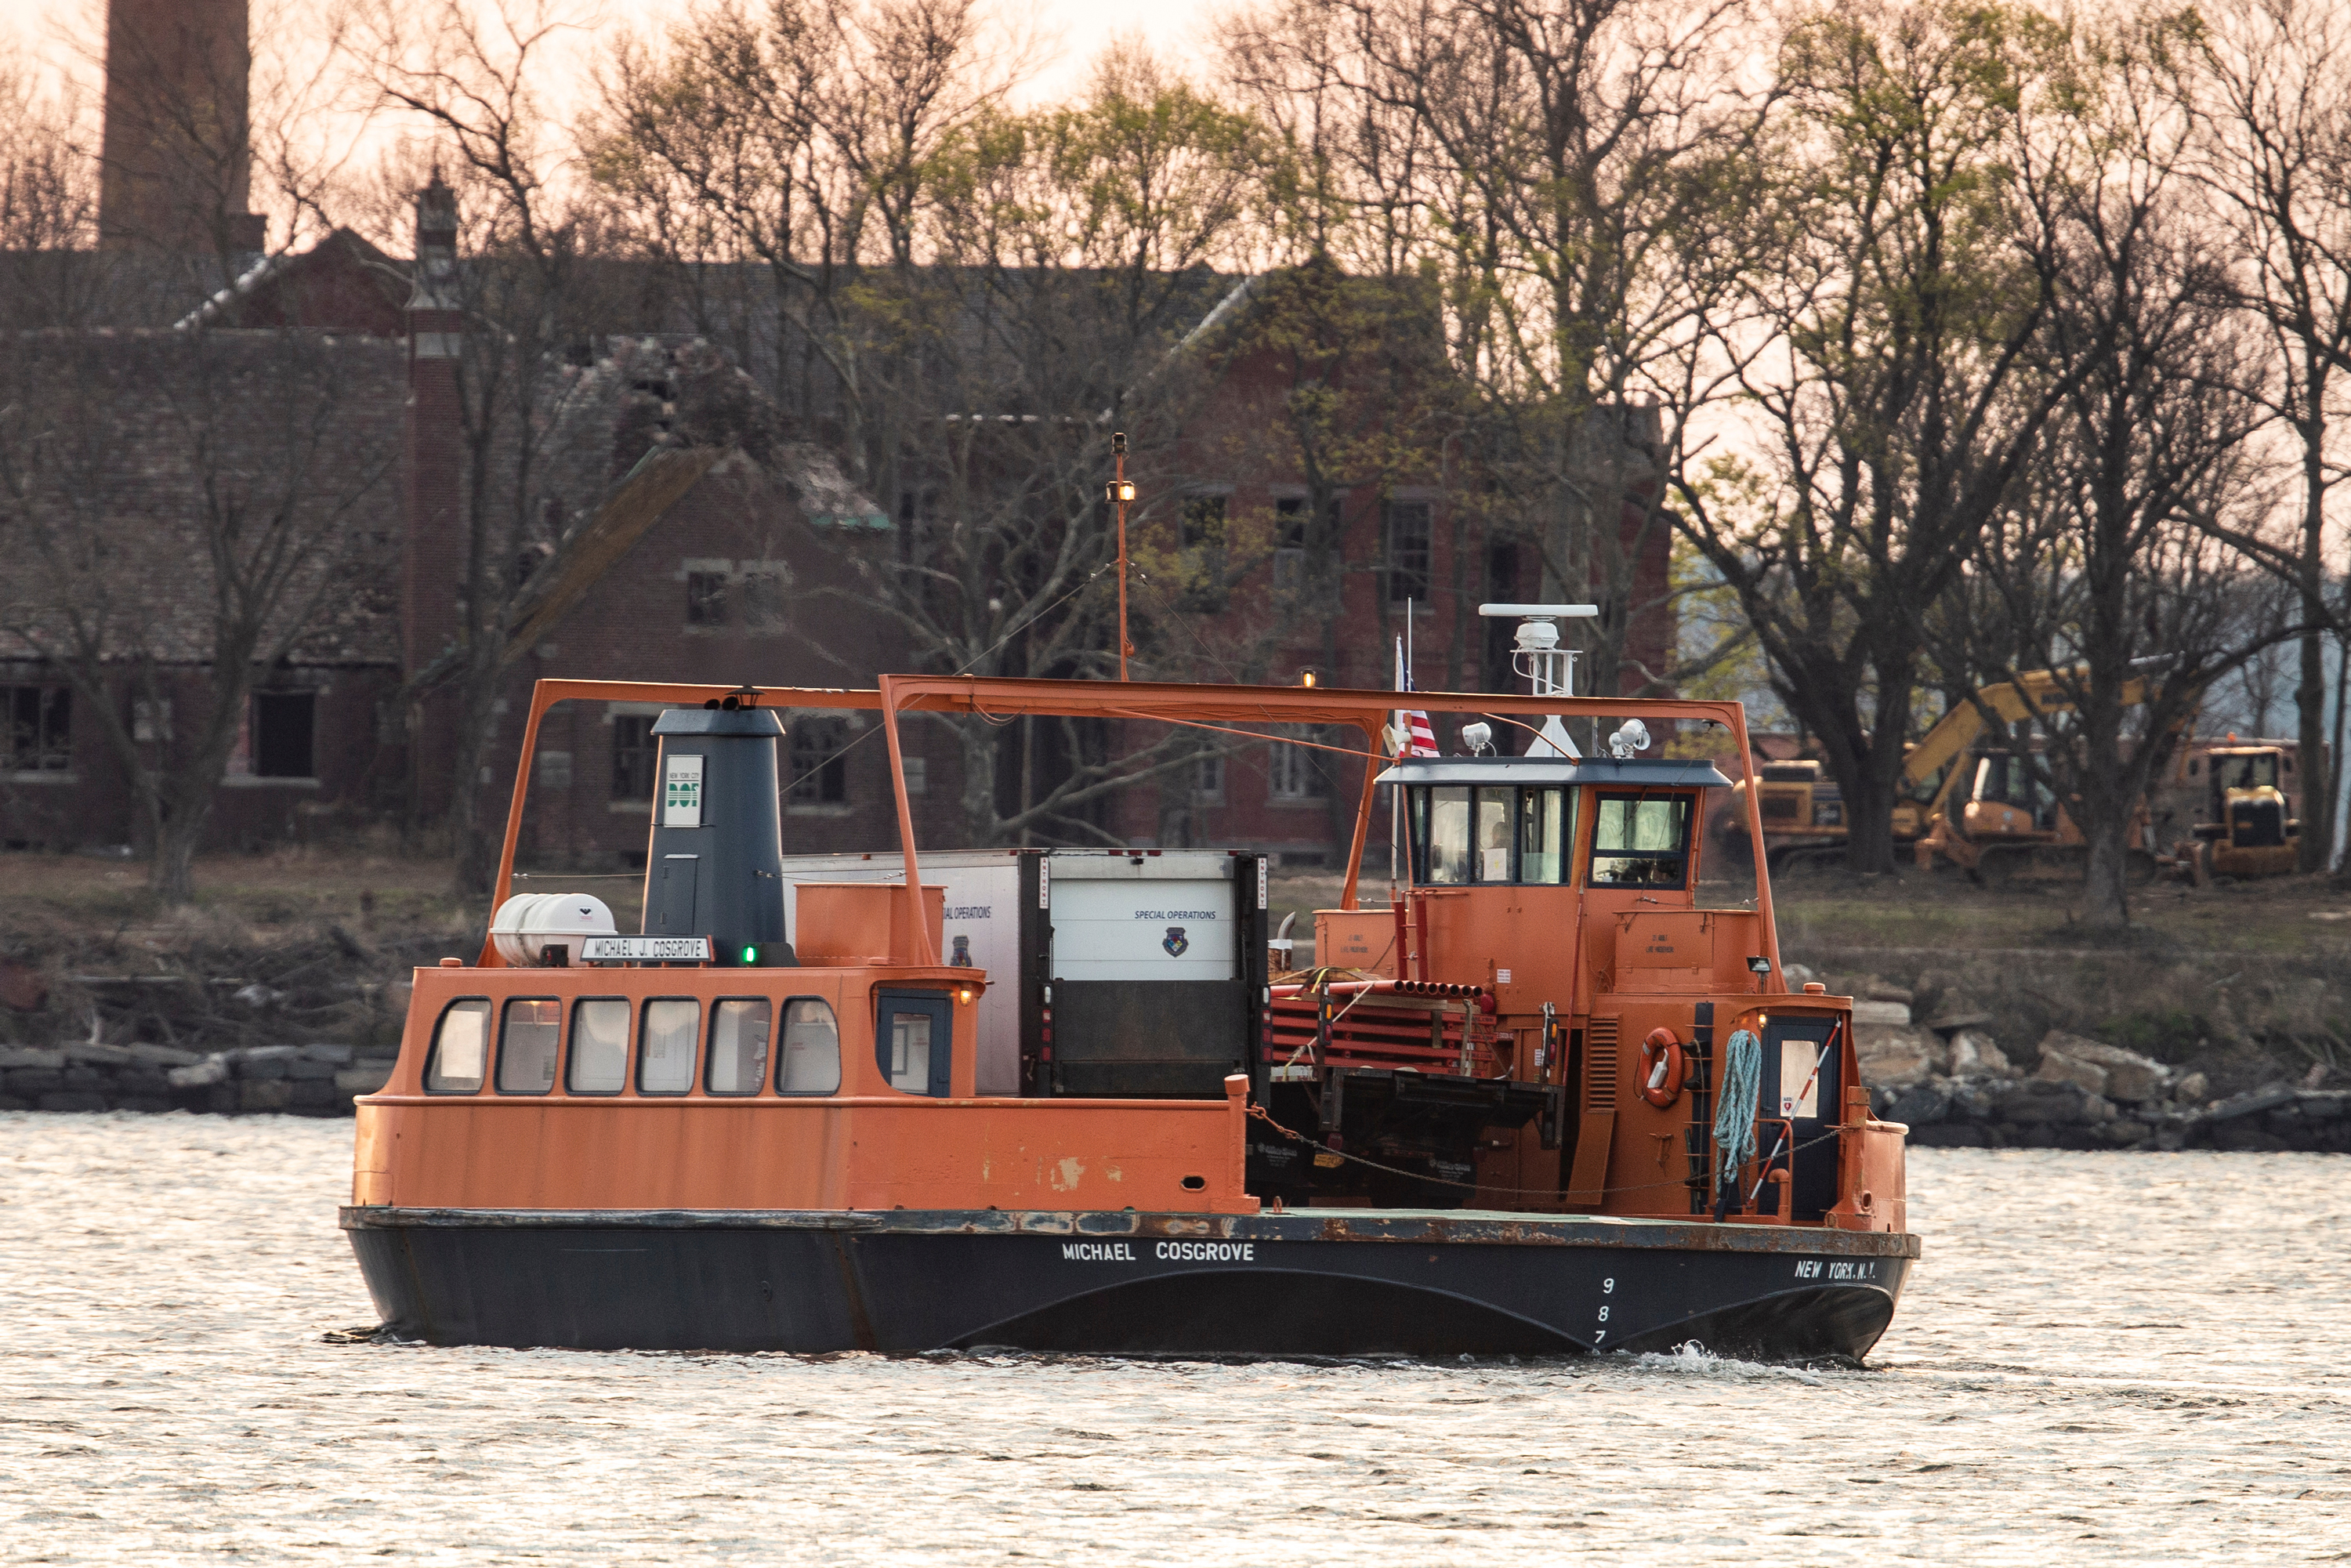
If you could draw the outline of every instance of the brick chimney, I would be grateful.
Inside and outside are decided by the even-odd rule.
[[[415,203],[416,249],[412,294],[406,308],[409,382],[403,460],[404,548],[402,593],[403,676],[416,675],[454,643],[458,627],[457,606],[464,573],[464,451],[458,380],[464,332],[457,257],[456,201],[437,170]],[[445,768],[434,766],[446,747],[434,742],[434,726],[412,737],[412,754],[419,779],[444,779]]]
[[[248,0],[109,0],[100,194],[100,243],[110,248],[149,248],[182,255],[258,253],[265,244],[266,220],[248,210],[250,193]]]

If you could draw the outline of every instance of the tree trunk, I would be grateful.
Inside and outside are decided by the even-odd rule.
[[[1895,871],[1891,834],[1891,816],[1895,802],[1894,770],[1882,766],[1879,757],[1864,758],[1855,783],[1844,786],[1848,870],[1858,874],[1885,874]]]
[[[2330,620],[2325,600],[2325,497],[2326,479],[2323,465],[2322,434],[2304,432],[2305,507],[2298,580],[2304,630],[2299,639],[2299,677],[2295,691],[2299,750],[2297,769],[2302,802],[2298,867],[2303,873],[2324,872],[2333,861],[2334,758],[2325,752],[2325,678],[2323,629]]]
[[[2304,873],[2324,872],[2333,862],[2334,758],[2328,755],[2324,632],[2313,625],[2299,637],[2299,678],[2295,691],[2299,749],[2297,774],[2300,782],[2301,811],[2298,869]],[[2307,600],[2303,612],[2308,626],[2314,612]],[[2315,608],[2323,615],[2323,603]]]
[[[151,886],[162,903],[168,906],[184,905],[193,900],[193,863],[208,812],[178,814],[165,821],[159,833],[151,871]]]
[[[2127,872],[2129,868],[2128,845],[2125,842],[2124,821],[2111,820],[2100,824],[2095,833],[2090,833],[2084,889],[2084,919],[2085,924],[2096,929],[2120,929],[2129,924]]]

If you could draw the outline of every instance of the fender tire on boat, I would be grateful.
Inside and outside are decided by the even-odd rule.
[[[1670,1028],[1660,1027],[1650,1031],[1641,1044],[1639,1067],[1643,1097],[1660,1109],[1673,1106],[1682,1093],[1687,1069],[1682,1045]],[[1666,1070],[1662,1080],[1658,1079],[1656,1069],[1661,1052]]]

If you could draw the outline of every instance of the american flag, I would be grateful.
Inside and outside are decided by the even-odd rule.
[[[1438,756],[1438,751],[1431,723],[1425,710],[1396,710],[1395,729],[1400,739],[1398,756],[1402,758]],[[1402,639],[1399,635],[1395,644],[1395,689],[1401,693],[1415,690]]]

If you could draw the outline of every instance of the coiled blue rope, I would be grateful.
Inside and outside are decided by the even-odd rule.
[[[1754,1154],[1762,1055],[1761,1040],[1752,1031],[1741,1029],[1733,1033],[1727,1043],[1717,1102],[1713,1134],[1719,1158],[1718,1187],[1736,1185],[1740,1166]]]

